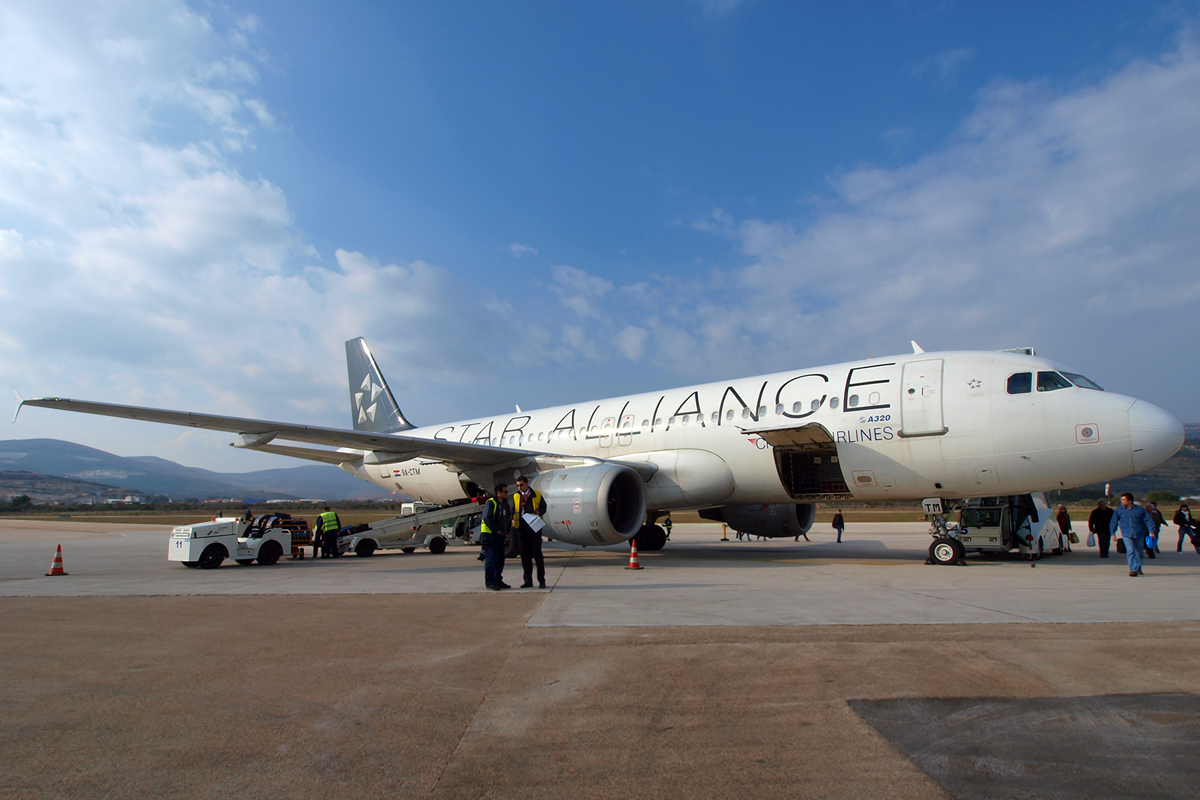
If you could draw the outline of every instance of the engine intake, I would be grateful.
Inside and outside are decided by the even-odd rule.
[[[795,537],[806,533],[812,526],[815,516],[815,504],[756,504],[754,505],[731,505],[700,510],[699,513],[702,518],[726,523],[736,531],[770,538]]]
[[[630,539],[640,530],[646,516],[646,496],[644,482],[638,473],[630,467],[608,463],[566,468],[543,473],[533,478],[530,484],[544,495],[547,506],[545,520],[556,540],[583,546],[616,544]]]

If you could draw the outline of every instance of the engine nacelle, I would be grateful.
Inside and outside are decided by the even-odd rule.
[[[811,528],[815,517],[815,504],[755,504],[753,505],[731,505],[715,508],[703,509],[698,512],[702,518],[726,523],[736,531],[770,538],[795,537],[805,533]]]
[[[543,494],[548,508],[544,518],[555,540],[583,546],[616,544],[631,539],[643,525],[646,513],[646,495],[644,482],[638,473],[629,467],[610,463],[572,467],[542,473],[533,478],[531,485]]]

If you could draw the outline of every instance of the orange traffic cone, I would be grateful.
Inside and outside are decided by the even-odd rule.
[[[631,545],[630,562],[626,569],[639,570],[644,568],[639,564],[637,548],[635,539],[630,540]]]
[[[61,544],[59,544],[52,562],[51,571],[45,574],[48,576],[65,576],[69,574],[64,571],[62,556]]]

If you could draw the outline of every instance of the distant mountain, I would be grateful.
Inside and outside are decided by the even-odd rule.
[[[393,496],[381,488],[357,479],[334,466],[325,464],[306,464],[292,468],[263,470],[245,473],[221,473],[185,466],[157,457],[122,457],[96,449],[56,439],[30,439],[26,440],[0,440],[0,470],[21,470],[44,475],[57,476],[110,485],[141,494],[163,495],[178,499],[195,498],[203,500],[218,497],[262,500],[275,499],[317,498],[333,500],[386,498]]]
[[[118,487],[59,476],[47,476],[24,471],[0,471],[0,501],[24,495],[29,497],[33,503],[39,504],[51,502],[92,502],[109,499],[122,499],[131,493]]]

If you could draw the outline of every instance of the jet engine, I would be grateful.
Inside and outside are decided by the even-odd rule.
[[[699,513],[702,518],[726,523],[736,531],[770,538],[795,537],[805,533],[811,528],[815,517],[815,504],[755,504],[753,505],[732,505],[700,510]]]
[[[616,544],[630,539],[638,532],[644,522],[646,513],[646,495],[644,482],[638,473],[630,467],[608,463],[571,467],[545,472],[533,478],[531,485],[543,494],[548,509],[544,519],[556,540],[583,546]]]

